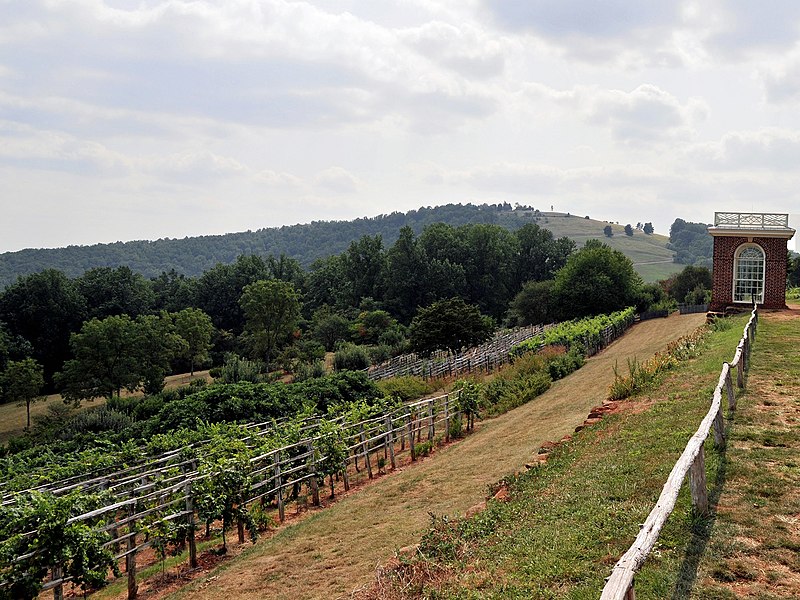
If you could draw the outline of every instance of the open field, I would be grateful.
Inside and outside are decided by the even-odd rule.
[[[5,444],[10,438],[23,434],[26,424],[26,410],[24,405],[20,406],[15,403],[0,404],[0,444]],[[208,371],[196,371],[193,378],[188,373],[173,375],[166,378],[165,388],[171,388],[186,385],[193,379],[202,379],[211,380]],[[37,402],[31,406],[31,420],[34,424],[36,417],[43,416],[47,413],[50,404],[63,402],[60,394],[50,394],[42,401]],[[106,399],[100,398],[92,401],[85,401],[79,410],[84,410],[91,407],[102,406]],[[123,391],[123,396],[128,394]]]
[[[610,239],[604,235],[603,230],[609,223],[574,215],[568,216],[558,213],[542,213],[545,215],[537,220],[531,219],[536,224],[551,231],[556,238],[566,236],[574,240],[580,249],[588,239],[598,239],[615,249],[619,250],[632,260],[636,270],[647,283],[658,281],[682,270],[686,266],[671,262],[675,253],[665,247],[669,240],[667,236],[655,233],[650,235],[634,230],[634,236],[625,236],[624,225],[611,224],[614,235]]]
[[[532,402],[497,418],[480,423],[476,432],[464,440],[440,450],[412,467],[396,471],[326,509],[316,512],[297,524],[280,530],[275,536],[256,545],[174,596],[189,598],[335,598],[344,596],[372,579],[375,567],[389,560],[396,549],[417,542],[429,522],[429,514],[459,515],[486,498],[487,486],[524,468],[545,440],[558,440],[583,421],[590,408],[602,402],[613,377],[613,365],[634,357],[645,359],[674,339],[693,330],[703,322],[704,315],[675,316],[649,321],[634,326],[629,333],[600,354],[588,360],[584,367],[563,380],[556,382],[550,390]]]

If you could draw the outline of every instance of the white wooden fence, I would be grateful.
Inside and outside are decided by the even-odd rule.
[[[634,577],[657,542],[661,530],[675,506],[682,484],[688,473],[693,507],[697,514],[706,514],[709,508],[706,479],[704,443],[709,433],[713,431],[715,446],[720,447],[725,444],[724,435],[722,396],[726,394],[729,411],[735,411],[736,397],[733,386],[732,371],[736,372],[737,387],[744,388],[745,376],[749,367],[751,347],[757,330],[758,318],[757,307],[754,307],[732,361],[724,363],[712,398],[711,407],[671,472],[655,506],[645,521],[633,544],[614,566],[601,595],[601,600],[635,600]]]

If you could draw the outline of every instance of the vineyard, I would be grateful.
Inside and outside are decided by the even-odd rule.
[[[331,496],[350,487],[356,477],[360,482],[396,467],[401,460],[412,461],[430,452],[438,443],[460,437],[472,428],[480,403],[474,386],[466,385],[459,391],[406,404],[386,398],[371,405],[356,402],[336,416],[301,415],[295,418],[245,425],[222,423],[197,427],[203,439],[153,455],[145,455],[143,447],[95,449],[94,469],[62,478],[53,477],[46,464],[0,484],[0,597],[29,598],[51,588],[59,599],[67,582],[86,590],[101,586],[110,572],[119,577],[124,563],[130,599],[137,595],[137,555],[149,547],[162,562],[168,554],[186,551],[190,566],[197,566],[196,529],[204,524],[207,535],[211,527],[221,524],[223,550],[226,546],[225,530],[235,525],[239,540],[284,520],[288,503],[319,505],[322,488],[329,489]],[[563,324],[544,333],[538,342],[531,338],[533,350],[545,343],[596,350],[623,333],[633,318],[632,309],[606,317]],[[25,488],[30,480],[40,483]],[[176,434],[173,443],[183,438]]]

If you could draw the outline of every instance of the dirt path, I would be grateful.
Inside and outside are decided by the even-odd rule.
[[[429,521],[429,513],[450,515],[460,514],[485,499],[488,487],[506,475],[522,470],[545,440],[559,440],[583,421],[591,407],[601,403],[613,378],[614,361],[624,367],[628,358],[643,360],[665,347],[667,343],[693,330],[704,322],[705,314],[656,319],[635,325],[630,332],[569,377],[554,384],[550,390],[532,402],[494,419],[479,424],[479,430],[464,440],[441,450],[412,467],[396,471],[351,496],[260,543],[172,597],[210,598],[269,598],[277,600],[304,598],[341,598],[372,579],[375,567],[386,562],[398,548],[416,543]]]

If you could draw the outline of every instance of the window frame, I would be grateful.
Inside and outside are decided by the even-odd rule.
[[[763,304],[765,288],[766,253],[763,247],[755,243],[745,243],[737,247],[734,255],[732,279],[732,298],[734,303],[745,304],[753,304],[753,292],[743,292],[741,295],[737,294],[737,285],[740,281],[747,282],[758,282],[756,298],[756,304]],[[760,279],[739,277],[741,256],[747,249],[755,249],[761,254],[760,275]]]

